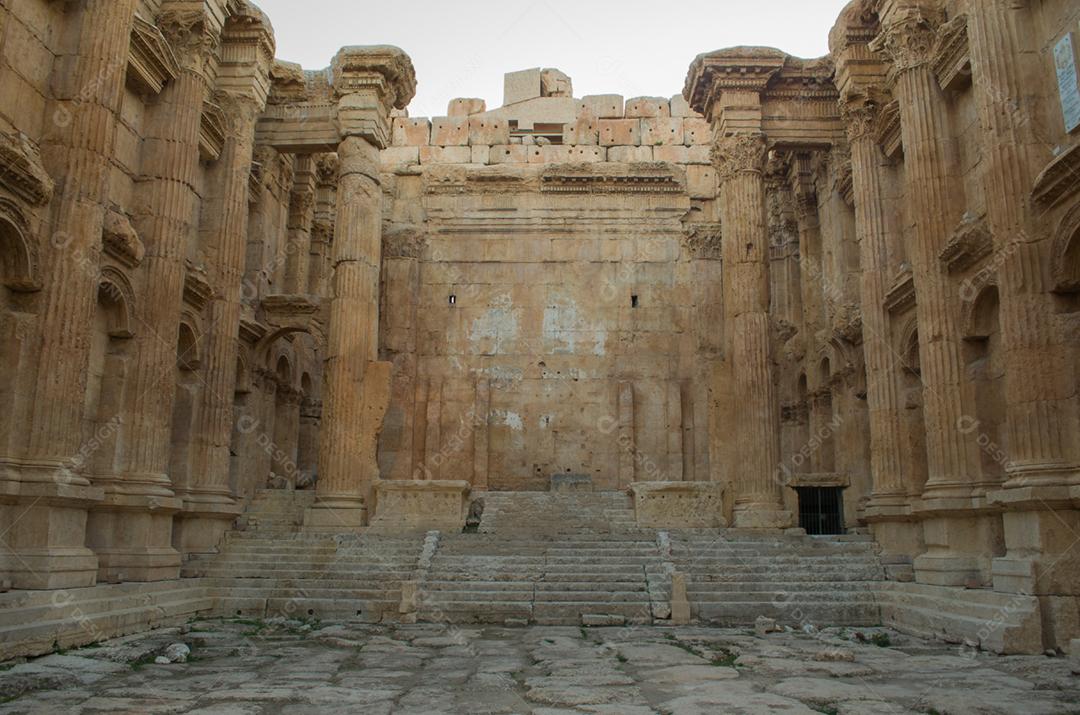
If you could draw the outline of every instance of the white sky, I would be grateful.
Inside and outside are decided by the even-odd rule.
[[[847,0],[532,0],[255,0],[274,23],[279,58],[316,70],[325,67],[340,46],[362,44],[391,44],[400,46],[412,57],[418,76],[417,96],[409,107],[410,116],[443,116],[451,99],[458,97],[482,97],[490,109],[502,105],[503,76],[506,72],[540,66],[558,68],[572,77],[575,96],[611,93],[626,96],[671,96],[681,91],[688,67],[696,54],[734,45],[768,45],[805,58],[827,54],[827,35]]]

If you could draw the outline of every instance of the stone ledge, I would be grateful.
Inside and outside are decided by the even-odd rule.
[[[429,530],[462,531],[468,512],[470,486],[468,482],[456,480],[381,480],[375,483],[375,513],[370,522],[370,531],[385,533],[425,531]]]

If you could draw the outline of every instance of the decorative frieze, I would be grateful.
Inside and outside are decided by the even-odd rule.
[[[683,238],[683,243],[687,251],[696,259],[711,260],[722,260],[722,228],[720,223],[698,223],[687,225]]]
[[[620,175],[614,175],[560,170],[556,168],[545,173],[540,178],[540,191],[546,193],[601,194],[624,193],[659,193],[670,194],[683,192],[683,185],[674,174],[660,170],[637,172]]]

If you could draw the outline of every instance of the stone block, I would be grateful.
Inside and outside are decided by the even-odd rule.
[[[712,165],[711,150],[711,145],[705,145],[696,145],[687,147],[687,163],[692,164]]]
[[[392,169],[399,166],[416,165],[420,163],[419,153],[421,148],[417,146],[392,146],[383,150],[380,154],[381,165],[385,169]]]
[[[486,145],[475,145],[471,147],[471,163],[476,164],[481,164],[485,165],[490,163],[490,153],[491,147]]]
[[[671,113],[669,103],[667,99],[660,97],[639,97],[627,100],[624,115],[627,118],[645,118],[670,117]]]
[[[661,161],[670,163],[683,164],[690,163],[689,158],[689,147],[680,145],[678,146],[657,146],[651,147],[653,155],[654,161]]]
[[[469,143],[473,145],[483,145],[487,146],[504,144],[508,144],[510,139],[510,130],[508,120],[501,118],[482,115],[469,118]]]
[[[682,94],[674,95],[669,101],[670,113],[671,117],[686,118],[700,118],[702,115],[694,111]]]
[[[606,161],[607,157],[607,148],[596,146],[570,146],[568,153],[568,160],[572,163],[593,163]]]
[[[562,145],[547,145],[540,147],[540,154],[539,163],[568,163],[571,159],[571,147]]]
[[[641,132],[640,119],[600,119],[598,122],[600,146],[633,146],[640,145]]]
[[[457,117],[468,116],[482,113],[486,111],[486,104],[485,100],[478,98],[456,98],[449,102],[447,114],[451,117]]]
[[[616,614],[581,614],[582,625],[588,627],[604,627],[621,626],[625,624],[626,620],[625,616]]]
[[[634,497],[635,515],[638,525],[647,528],[711,528],[724,526],[722,498],[724,489],[719,482],[690,482],[666,481],[662,482],[636,482],[632,486]]]
[[[595,118],[589,117],[581,117],[574,123],[565,125],[563,137],[564,144],[569,145],[597,145],[599,141],[599,133],[598,122]]]
[[[431,143],[431,121],[425,118],[414,119],[405,117],[395,118],[393,125],[392,144],[396,146],[424,146]]]
[[[419,148],[420,165],[435,164],[466,164],[471,162],[472,158],[471,146],[428,146]]]
[[[464,526],[468,511],[469,484],[464,481],[436,480],[380,480],[375,483],[375,514],[370,523],[370,530],[383,533],[408,532],[435,530],[460,531]]]
[[[430,144],[438,146],[465,146],[469,144],[470,122],[468,117],[437,117],[432,119]]]
[[[490,147],[488,164],[524,163],[528,163],[528,153],[529,147],[519,144],[505,144]]]
[[[608,148],[608,161],[616,163],[626,163],[649,162],[654,160],[653,155],[653,148],[645,146],[613,146]]]
[[[658,118],[641,119],[641,144],[645,146],[676,145],[684,145],[684,131],[683,120],[678,118],[672,118],[658,117]]]
[[[715,170],[711,165],[687,165],[687,190],[691,199],[715,199],[718,192],[717,178]]]
[[[505,106],[541,97],[542,93],[542,72],[540,68],[528,69],[504,74],[504,98],[503,105]]]
[[[703,119],[690,118],[683,121],[684,144],[688,146],[703,145],[711,145],[713,141],[713,132],[710,123]]]
[[[606,95],[591,95],[581,98],[578,102],[578,116],[597,119],[624,118],[624,99],[622,95],[608,94]]]
[[[691,620],[691,609],[687,593],[687,579],[686,574],[674,571],[671,575],[671,597],[670,618],[672,625],[688,625]]]

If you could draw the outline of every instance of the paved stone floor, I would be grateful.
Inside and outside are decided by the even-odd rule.
[[[1025,713],[1080,713],[1080,676],[1072,675],[1067,658],[999,657],[921,641],[881,629],[826,629],[818,633],[787,632],[758,637],[750,630],[687,628],[481,627],[330,625],[285,621],[215,620],[123,639],[0,668],[0,713],[197,713],[216,714],[306,713],[384,715],[530,713],[534,715],[612,715],[756,713],[875,715],[881,713]],[[192,650],[187,663],[153,663],[173,643],[186,643]]]

